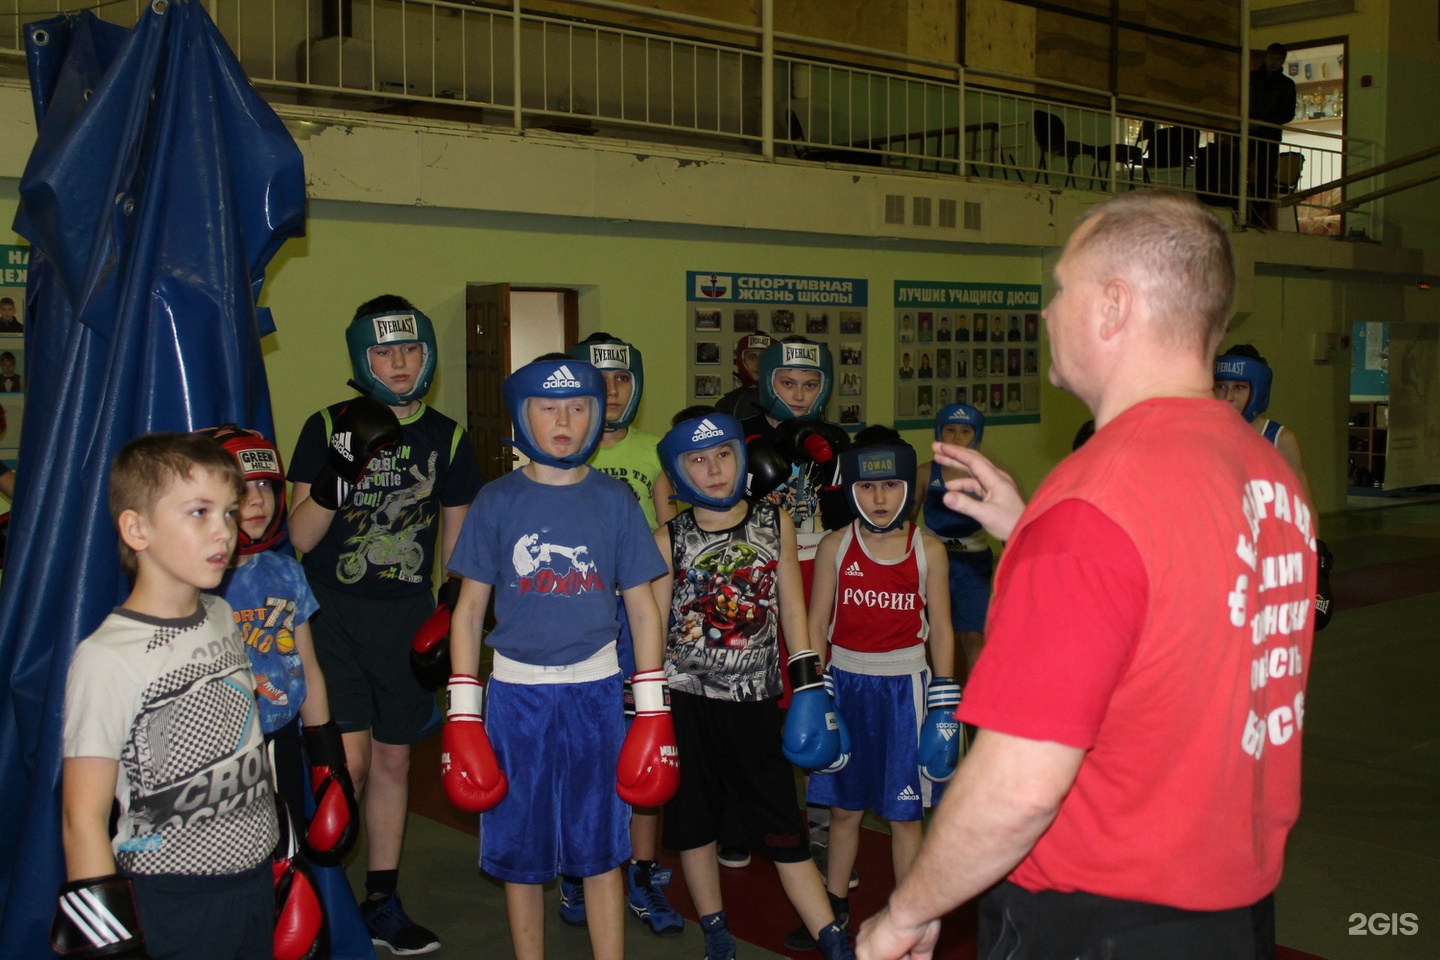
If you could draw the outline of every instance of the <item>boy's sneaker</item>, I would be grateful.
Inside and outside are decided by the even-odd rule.
[[[786,949],[793,951],[803,951],[816,949],[818,945],[816,940],[810,934],[803,922],[799,927],[787,934],[782,941]],[[826,891],[835,917],[835,924],[843,931],[848,931],[849,909],[849,903],[848,898],[838,898]]]
[[[668,869],[661,869],[657,861],[632,861],[626,869],[625,876],[627,906],[631,912],[641,920],[653,934],[661,936],[673,936],[683,932],[684,921],[680,914],[670,905],[661,888],[670,883],[672,872]]]
[[[728,928],[725,911],[700,917],[700,925],[704,934],[706,951],[704,960],[734,960],[736,953],[736,941]]]
[[[746,848],[740,847],[719,847],[717,854],[717,858],[720,865],[731,868],[742,868],[748,866],[751,861],[750,851]]]
[[[361,903],[361,913],[373,944],[385,946],[395,955],[405,956],[429,953],[438,950],[441,945],[436,934],[416,923],[406,914],[396,893],[392,893],[387,897],[372,897]]]
[[[561,875],[559,882],[560,895],[559,916],[562,921],[572,926],[585,926],[587,921],[582,878]]]
[[[855,960],[855,953],[849,941],[847,932],[837,924],[831,924],[820,931],[817,947],[824,960]]]

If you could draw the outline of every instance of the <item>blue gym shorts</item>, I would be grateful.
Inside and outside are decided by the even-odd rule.
[[[991,549],[971,552],[954,552],[949,554],[949,579],[952,627],[958,632],[984,632],[991,592],[991,581],[994,564],[994,555]]]
[[[506,799],[480,817],[480,869],[508,883],[543,884],[562,874],[584,877],[603,874],[629,861],[631,850],[629,836],[630,809],[616,793],[616,769],[624,734],[621,673],[601,679],[575,683],[514,683],[490,678],[485,703],[486,725],[498,762],[510,781]]]
[[[828,668],[834,681],[836,709],[851,736],[852,758],[842,770],[834,774],[811,773],[806,796],[807,804],[838,807],[845,810],[872,810],[888,822],[920,821],[925,809],[939,802],[944,786],[925,779],[919,770],[917,749],[920,725],[924,715],[929,670],[893,675],[876,675],[852,672],[832,662]],[[837,661],[846,653],[837,649]],[[919,658],[923,664],[923,648]]]

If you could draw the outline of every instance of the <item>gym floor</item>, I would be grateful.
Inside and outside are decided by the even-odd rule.
[[[1277,893],[1278,940],[1284,957],[1332,960],[1405,960],[1440,957],[1440,694],[1440,501],[1392,505],[1322,517],[1322,531],[1335,557],[1336,617],[1316,641],[1310,668],[1304,736],[1304,797],[1301,817],[1290,838],[1284,879]],[[436,930],[445,945],[440,956],[497,958],[510,955],[501,886],[478,874],[473,822],[448,808],[438,784],[438,743],[417,750],[412,775],[412,807],[400,888],[410,915]],[[798,924],[768,864],[758,860],[742,870],[722,870],[726,904],[745,959],[804,955],[783,952],[778,937]],[[867,832],[859,863],[861,886],[851,893],[854,912],[862,918],[877,909],[891,884],[888,851],[882,834]],[[633,919],[627,921],[627,956],[635,960],[704,957],[703,938],[692,922],[680,937],[657,939]],[[559,958],[589,957],[586,932],[565,926],[556,916],[557,892],[548,896],[547,955]],[[948,960],[973,958],[973,910],[963,906],[947,921],[942,954]],[[666,860],[677,869],[672,900],[691,921],[695,918],[673,857]],[[363,887],[363,851],[353,861],[349,873],[358,889]]]

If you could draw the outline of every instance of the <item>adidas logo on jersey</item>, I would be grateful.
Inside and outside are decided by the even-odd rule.
[[[348,461],[354,462],[355,457],[351,447],[351,434],[349,431],[332,434],[331,439],[331,445],[333,449]]]
[[[562,364],[559,369],[550,375],[542,384],[542,389],[581,388],[581,384],[567,366]]]
[[[697,427],[691,438],[691,442],[694,443],[718,437],[724,437],[724,432],[706,417]]]
[[[920,795],[913,789],[911,785],[907,784],[896,798],[899,801],[921,801]]]
[[[853,561],[844,571],[844,576],[863,576],[863,572],[860,567],[857,561]]]

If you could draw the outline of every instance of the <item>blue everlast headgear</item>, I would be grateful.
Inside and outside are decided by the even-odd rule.
[[[1247,422],[1252,422],[1268,408],[1269,397],[1273,374],[1272,369],[1262,361],[1242,356],[1222,355],[1216,359],[1214,377],[1216,382],[1245,382],[1251,386],[1251,397],[1242,412]]]
[[[681,422],[670,430],[657,445],[658,456],[676,491],[676,499],[725,511],[744,498],[748,466],[744,431],[737,419],[727,414],[713,413]],[[726,444],[732,445],[736,468],[734,482],[729,493],[722,497],[710,495],[696,488],[685,465],[685,458],[692,453],[711,449]]]
[[[399,406],[421,398],[427,393],[434,375],[437,361],[437,347],[432,321],[418,309],[386,311],[357,317],[346,329],[346,338],[355,379],[372,396],[387,404]],[[422,367],[412,389],[403,396],[397,395],[373,373],[368,352],[371,347],[419,342],[423,349]]]
[[[774,342],[763,350],[760,360],[759,403],[767,415],[777,420],[804,419],[819,419],[829,398],[833,384],[833,365],[827,345],[804,340]],[[820,388],[813,403],[805,414],[797,416],[777,394],[774,385],[775,374],[782,369],[817,370],[823,375]]]
[[[583,465],[598,446],[603,426],[604,401],[606,389],[603,377],[591,364],[573,361],[536,361],[518,369],[504,379],[502,393],[514,426],[515,439],[502,441],[515,447],[532,460],[550,466],[567,469]],[[556,458],[541,450],[530,428],[526,407],[530,401],[544,399],[564,400],[577,397],[586,398],[591,404],[588,429],[580,450],[563,458]]]
[[[944,405],[937,414],[935,428],[935,439],[941,441],[944,427],[950,424],[959,424],[972,427],[974,435],[968,446],[973,449],[978,449],[984,430],[985,418],[983,413],[973,406],[961,403]]]
[[[917,474],[917,458],[914,448],[905,443],[881,443],[852,447],[841,453],[839,458],[841,483],[852,511],[867,528],[877,533],[883,533],[901,527],[908,518]],[[854,493],[854,485],[863,481],[879,482],[899,479],[904,485],[903,493],[895,503],[890,518],[882,525],[877,525],[861,510]]]
[[[642,354],[634,345],[607,335],[596,334],[570,348],[569,355],[591,364],[603,373],[625,371],[631,374],[634,388],[630,400],[616,420],[606,420],[604,426],[606,430],[617,430],[627,427],[634,421],[642,395],[644,378]]]

